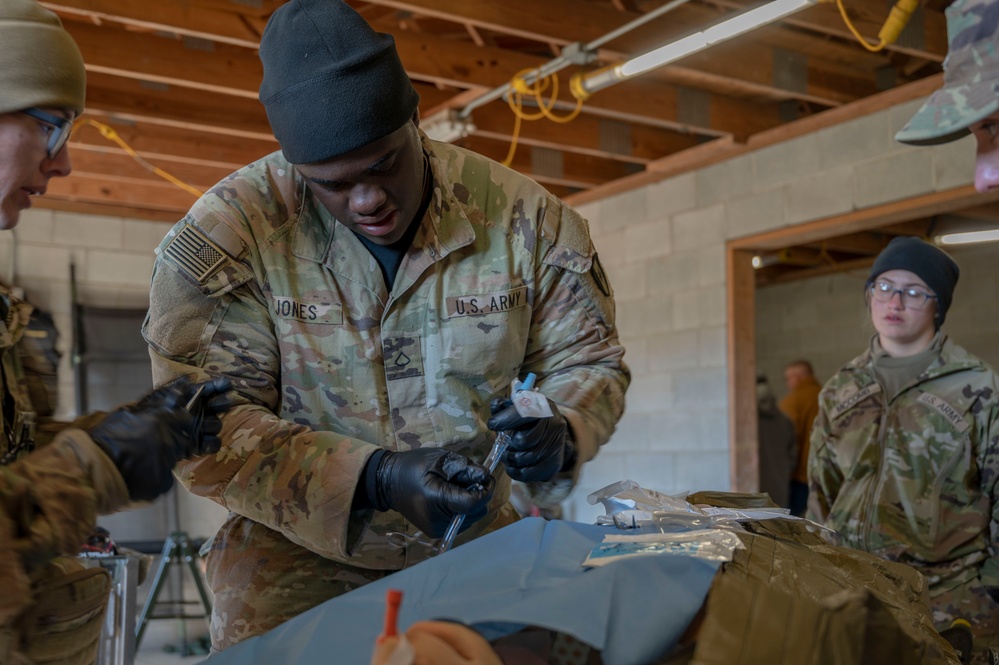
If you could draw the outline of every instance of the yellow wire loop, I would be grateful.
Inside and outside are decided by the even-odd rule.
[[[872,52],[878,52],[896,41],[918,5],[918,0],[900,0],[893,6],[889,15],[879,32],[877,45],[872,45],[859,32],[850,20],[845,7],[843,0],[835,0],[845,25],[863,47]]]
[[[144,168],[177,187],[200,198],[204,192],[186,183],[169,173],[152,164],[139,155],[132,147],[128,145],[112,127],[91,118],[84,118],[77,121],[76,126],[87,125],[96,128],[103,137],[115,143]]]
[[[560,124],[568,123],[577,117],[581,111],[584,98],[576,94],[570,84],[570,90],[577,101],[575,109],[567,114],[560,116],[553,112],[559,91],[559,82],[557,76],[551,75],[539,78],[534,84],[528,84],[525,77],[536,70],[528,69],[520,72],[512,78],[510,84],[513,91],[507,97],[507,102],[515,117],[510,147],[506,159],[502,162],[504,166],[511,166],[516,150],[523,120],[533,121],[544,118]],[[539,110],[533,114],[523,110],[523,97],[533,95]],[[550,87],[550,91],[547,101],[543,96]]]

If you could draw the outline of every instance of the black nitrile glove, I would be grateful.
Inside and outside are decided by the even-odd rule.
[[[508,431],[512,432],[511,440],[502,460],[511,479],[523,482],[540,482],[549,481],[575,460],[575,449],[569,438],[567,423],[554,402],[548,400],[553,416],[548,418],[523,417],[516,411],[510,399],[493,399],[490,406],[492,415],[487,422],[488,429],[499,432]]]
[[[459,454],[438,448],[422,448],[401,452],[384,452],[376,463],[374,507],[380,511],[395,510],[419,528],[423,533],[432,538],[442,538],[454,516],[466,515],[463,527],[467,527],[486,515],[495,483],[487,469]]]
[[[108,414],[102,421],[87,432],[116,465],[128,488],[130,499],[137,501],[149,501],[168,491],[173,483],[172,469],[179,460],[218,451],[221,441],[217,438],[222,426],[218,416],[230,406],[224,394],[230,387],[229,379],[219,378],[200,384],[192,384],[188,379],[181,377],[149,393],[137,403],[128,405]],[[204,387],[189,411],[185,408],[201,386]]]

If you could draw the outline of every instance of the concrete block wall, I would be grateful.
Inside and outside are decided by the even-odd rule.
[[[627,400],[627,410],[617,432],[595,460],[585,467],[577,490],[566,504],[566,516],[588,522],[602,511],[586,503],[586,495],[613,481],[630,478],[647,487],[670,493],[729,488],[725,241],[971,183],[974,146],[970,139],[932,148],[913,148],[896,143],[893,136],[922,102],[911,102],[638,189],[578,207],[590,221],[594,243],[616,292],[619,330],[634,378]],[[760,300],[767,354],[794,347],[819,357],[823,367],[840,362],[836,348],[855,349],[867,336],[861,331],[862,301],[855,307],[856,276],[824,280],[808,287],[789,285]],[[822,327],[819,307],[804,296],[815,292],[831,299],[828,306],[850,325],[834,334]],[[968,346],[984,341],[986,332],[975,332],[960,341]],[[995,290],[994,280],[989,290],[961,283],[983,298]],[[794,320],[796,328],[786,329],[787,320]]]
[[[60,334],[59,345],[62,356],[59,378],[59,407],[57,417],[65,420],[75,418],[75,392],[70,358],[72,341],[70,275],[70,263],[75,264],[79,298],[85,304],[109,307],[144,308],[148,306],[149,287],[155,248],[169,229],[169,224],[30,208],[22,214],[18,226],[11,232],[0,233],[0,281],[23,288],[26,300],[52,314]],[[139,510],[101,518],[100,523],[110,529],[114,538],[120,541],[162,539],[173,526],[177,510],[181,525],[194,537],[206,537],[212,534],[224,518],[225,511],[208,500],[197,498],[180,487],[176,505],[171,495]],[[152,382],[148,367],[142,371],[109,372],[107,367],[94,366],[90,398],[91,409],[105,408],[142,395],[151,388]]]
[[[863,301],[863,287],[869,272],[864,270],[765,287],[757,290],[756,348],[758,368],[766,373],[776,395],[782,398],[787,392],[782,380],[784,366],[794,359],[805,358],[811,361],[820,382],[824,383],[844,364],[862,352],[875,332]],[[995,266],[999,259],[999,243],[955,247],[949,251],[961,269],[961,275],[943,330],[951,339],[994,367],[999,367],[999,347],[995,343],[999,330],[999,310],[993,305],[999,278]]]

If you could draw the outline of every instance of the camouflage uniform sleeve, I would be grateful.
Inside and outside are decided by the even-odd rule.
[[[158,385],[182,374],[198,380],[225,375],[232,381],[235,406],[222,419],[222,448],[218,453],[178,463],[177,477],[194,493],[208,498],[234,512],[282,533],[290,540],[325,557],[342,561],[350,561],[347,531],[354,492],[364,464],[378,446],[331,432],[315,431],[308,427],[276,416],[282,397],[295,400],[295,386],[282,384],[280,353],[266,301],[249,264],[231,258],[216,274],[196,281],[162,251],[154,267],[149,314],[142,331],[150,347],[154,381]]]
[[[831,399],[832,392],[823,389],[819,399],[819,412],[812,427],[808,464],[808,479],[809,491],[807,511],[807,518],[823,524],[829,516],[831,507],[837,498],[843,479],[843,472],[837,465],[836,458],[831,443],[831,430],[829,414],[833,406]]]
[[[579,214],[561,202],[553,199],[542,215],[540,248],[542,253],[536,281],[537,286],[530,332],[522,372],[534,372],[538,377],[538,388],[556,403],[568,422],[577,452],[576,466],[549,483],[527,483],[526,488],[533,502],[542,507],[556,504],[566,497],[576,482],[582,464],[592,459],[611,435],[624,410],[624,396],[630,381],[630,373],[623,361],[624,352],[616,330],[613,292],[590,239],[587,223]]]
[[[94,527],[97,515],[110,512],[123,506],[129,501],[125,483],[110,460],[82,430],[66,430],[50,444],[7,466],[0,466],[0,590],[0,627],[19,613],[22,603],[30,598],[28,574],[56,556],[77,553]]]
[[[983,491],[990,499],[991,506],[990,523],[991,556],[985,561],[980,573],[981,582],[994,596],[999,594],[999,378],[992,372],[992,393],[988,405],[979,415],[982,426],[981,441],[984,449],[983,458],[980,462],[981,474],[980,480]]]

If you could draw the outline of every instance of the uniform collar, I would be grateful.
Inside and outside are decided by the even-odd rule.
[[[939,355],[919,377],[919,382],[925,381],[949,374],[970,369],[976,370],[984,367],[982,362],[955,343],[942,331],[938,332],[931,345],[940,349]],[[871,383],[875,381],[871,369],[873,362],[877,333],[876,332],[867,350],[862,354],[847,364],[844,368],[869,376],[867,380],[860,383]]]

